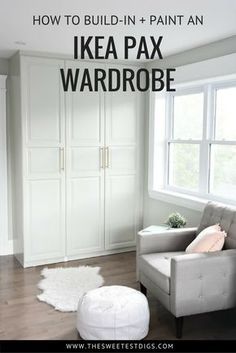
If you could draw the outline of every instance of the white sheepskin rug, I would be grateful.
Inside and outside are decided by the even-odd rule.
[[[73,311],[77,311],[78,303],[79,299],[88,291],[100,287],[104,282],[103,278],[99,273],[100,267],[80,266],[81,267],[59,268],[55,268],[51,269],[45,268],[42,270],[41,275],[45,278],[39,282],[38,287],[44,292],[37,296],[38,299],[51,305],[57,310],[65,312]]]

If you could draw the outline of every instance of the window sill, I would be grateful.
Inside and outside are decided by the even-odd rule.
[[[219,203],[226,205],[230,207],[236,207],[236,201],[226,199],[218,197],[218,198],[213,195],[209,194],[209,198],[202,198],[187,194],[161,189],[159,190],[149,190],[149,194],[150,198],[158,200],[177,205],[187,208],[199,211],[203,211],[204,208],[207,203],[207,202],[211,201]]]
[[[187,208],[193,209],[199,211],[203,211],[204,208],[208,200],[189,195],[184,194],[171,191],[163,190],[155,191],[157,190],[149,190],[149,196],[154,199],[181,206]]]

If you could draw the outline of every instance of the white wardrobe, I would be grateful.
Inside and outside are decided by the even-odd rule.
[[[11,127],[14,138],[12,143],[14,152],[13,173],[15,177],[14,187],[14,217],[15,255],[24,267],[101,255],[134,249],[137,230],[142,226],[141,208],[142,202],[142,131],[142,96],[136,92],[64,92],[62,88],[59,69],[67,67],[89,67],[92,73],[93,68],[106,65],[51,58],[27,56],[18,54],[10,61],[11,113]]]

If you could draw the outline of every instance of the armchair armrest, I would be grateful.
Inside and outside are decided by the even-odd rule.
[[[137,255],[152,253],[158,252],[181,251],[185,250],[185,249],[195,237],[197,228],[182,228],[180,229],[170,230],[160,233],[142,234],[138,233],[137,246]]]
[[[171,277],[170,281],[171,299],[171,312],[177,317],[212,311],[230,308],[236,306],[236,249],[214,252],[208,253],[203,253],[185,254],[171,258]]]

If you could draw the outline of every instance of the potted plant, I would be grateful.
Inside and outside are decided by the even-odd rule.
[[[185,226],[186,225],[186,221],[184,217],[177,212],[170,214],[166,222],[167,225],[171,228],[181,228]]]

